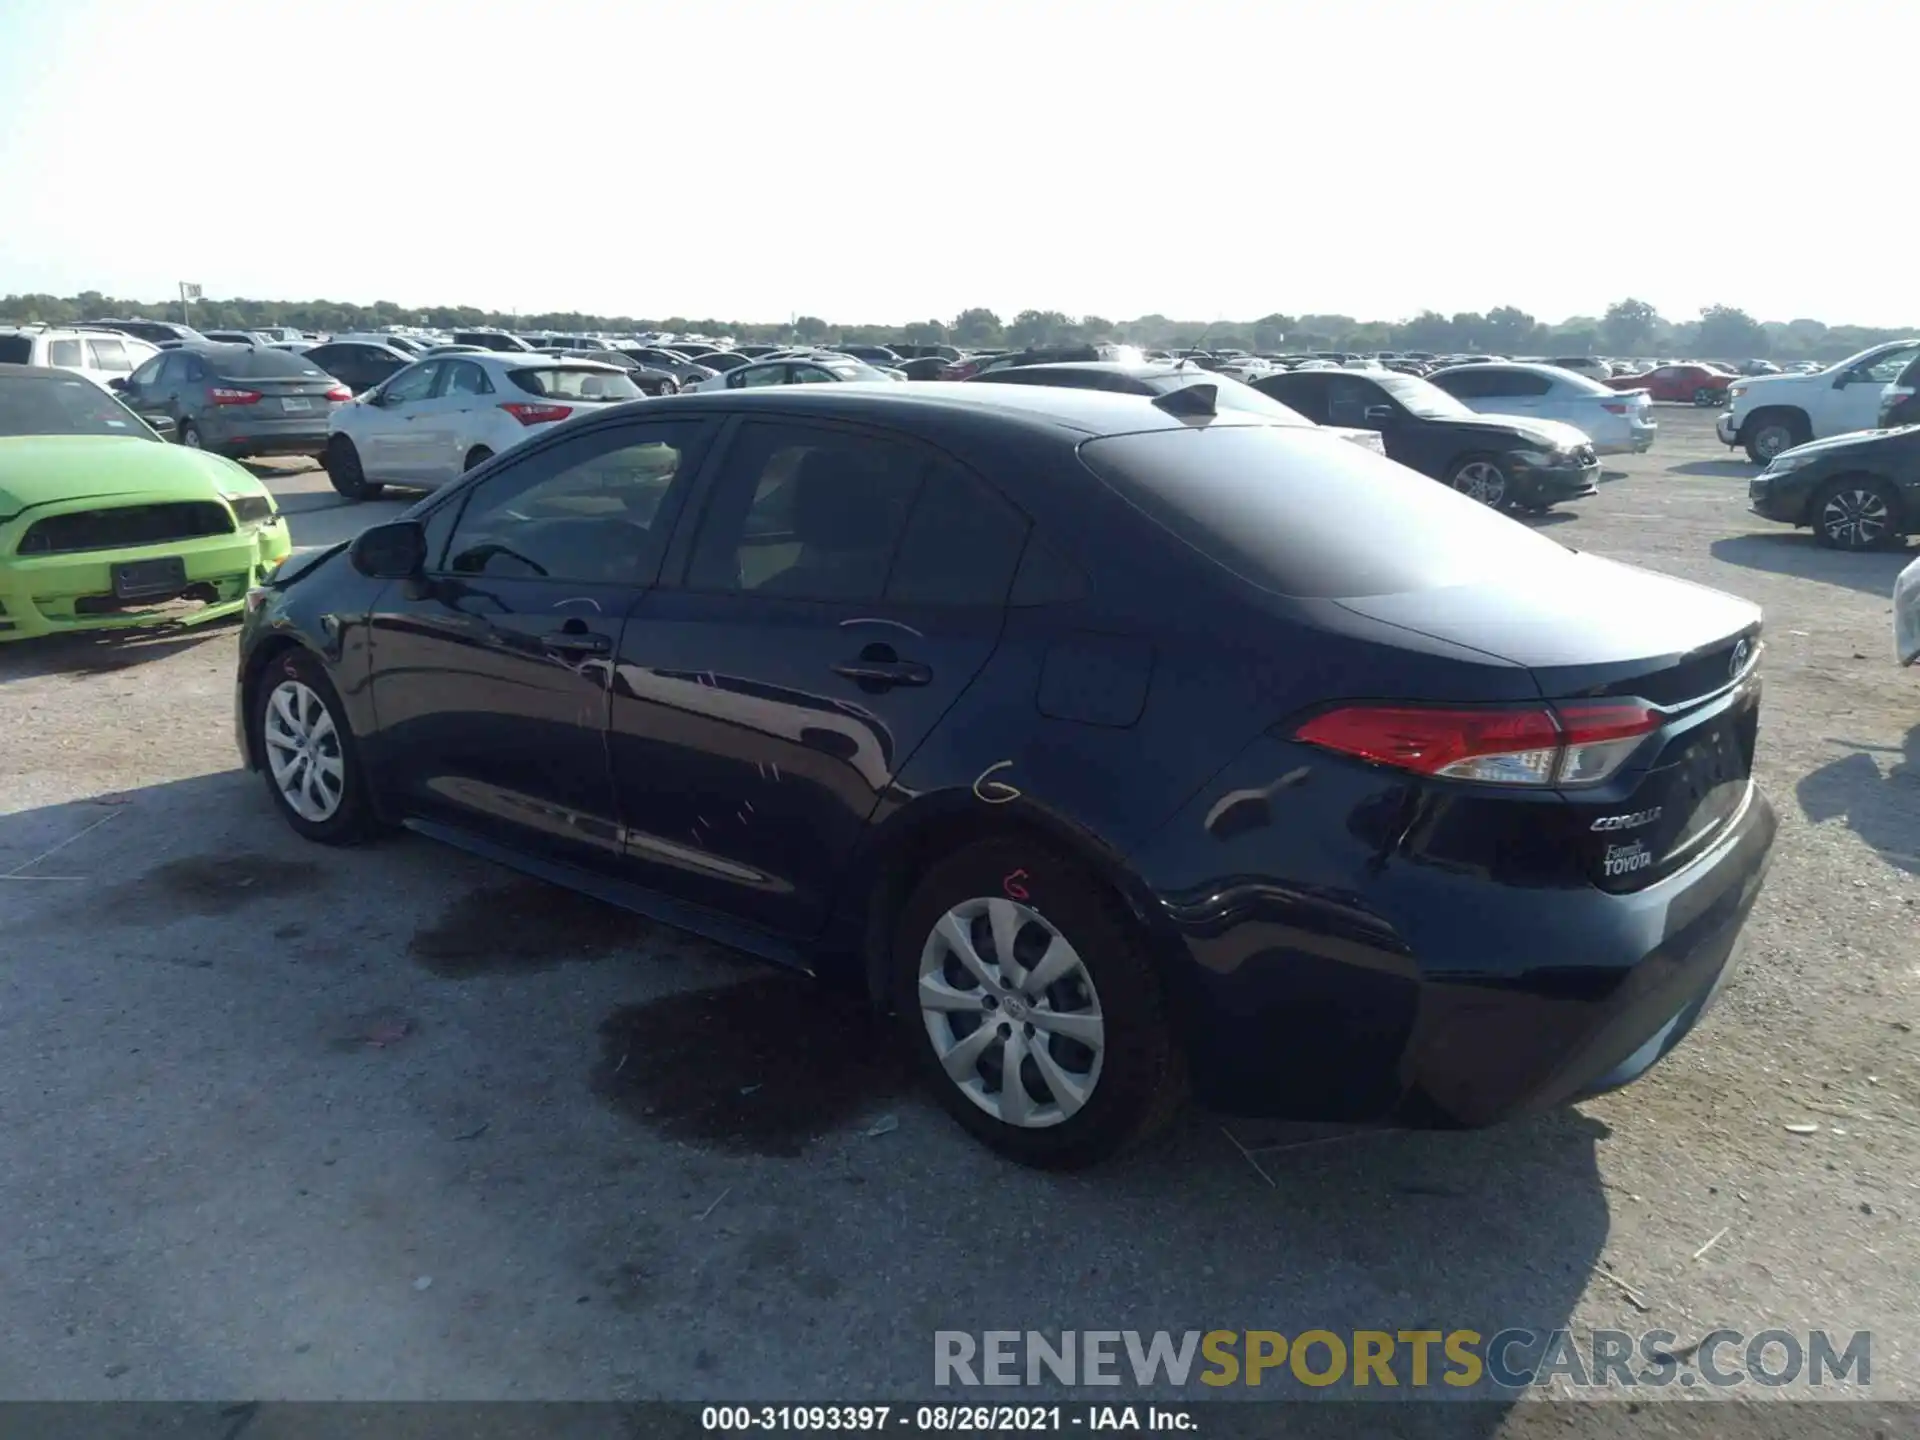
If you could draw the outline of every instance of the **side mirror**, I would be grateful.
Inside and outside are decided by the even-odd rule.
[[[361,403],[378,408],[383,406],[388,402],[384,390],[374,387],[357,397]]]
[[[131,389],[128,377],[120,376],[113,376],[108,381],[108,388],[118,393],[126,393]]]
[[[1847,371],[1841,373],[1834,382],[1833,388],[1844,388],[1859,381],[1864,377],[1857,371]]]
[[[1385,426],[1393,421],[1395,413],[1393,407],[1385,405],[1373,405],[1366,407],[1364,414],[1364,420],[1367,426]]]
[[[374,579],[405,579],[418,575],[425,565],[425,529],[418,521],[399,520],[371,527],[359,534],[351,544],[349,552],[351,563],[362,574]]]
[[[172,439],[177,433],[177,427],[171,416],[164,413],[141,414],[141,417],[150,428],[163,439]]]

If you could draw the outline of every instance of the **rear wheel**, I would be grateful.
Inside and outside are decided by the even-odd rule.
[[[1886,483],[1869,476],[1846,476],[1833,480],[1817,494],[1811,508],[1812,527],[1818,542],[1831,548],[1854,551],[1876,550],[1897,541],[1902,535],[1898,497]]]
[[[1767,465],[1780,453],[1810,438],[1805,422],[1790,416],[1776,414],[1763,416],[1749,423],[1745,445],[1749,458],[1756,464]]]
[[[471,470],[491,459],[494,452],[484,446],[476,446],[466,455],[462,471]]]
[[[1102,1160],[1158,1131],[1177,1110],[1185,1091],[1184,1072],[1159,980],[1137,930],[1104,888],[1073,863],[1024,841],[990,840],[970,846],[935,866],[911,895],[896,925],[892,957],[892,997],[906,1043],[943,1106],[972,1135],[1016,1161],[1045,1168],[1079,1168]]]
[[[1725,392],[1711,387],[1701,387],[1694,392],[1693,403],[1699,408],[1712,408],[1722,403]]]
[[[196,425],[191,420],[183,420],[178,429],[179,443],[188,448],[199,450],[203,448],[201,437]]]
[[[375,499],[384,491],[383,483],[367,481],[356,448],[350,440],[343,436],[336,435],[329,440],[323,463],[333,488],[347,500],[356,502]]]
[[[1457,491],[1494,509],[1503,508],[1508,501],[1510,485],[1504,469],[1494,457],[1486,455],[1469,455],[1456,462],[1446,482]]]

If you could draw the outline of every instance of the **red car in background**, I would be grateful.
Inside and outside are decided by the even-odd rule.
[[[1727,389],[1738,377],[1700,364],[1684,363],[1661,366],[1640,375],[1614,377],[1607,382],[1614,390],[1647,390],[1654,401],[1690,403],[1703,407],[1721,406],[1728,403]]]

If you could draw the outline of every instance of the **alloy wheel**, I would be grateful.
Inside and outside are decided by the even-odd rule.
[[[1099,1081],[1105,1049],[1105,1023],[1094,984],[1078,952],[1060,931],[1032,908],[1006,898],[967,899],[949,909],[932,929],[922,950],[917,991],[923,1022],[941,1067],[960,1092],[987,1114],[1011,1126],[1030,1129],[1059,1125],[1084,1108]]]
[[[1455,474],[1453,485],[1456,490],[1479,502],[1496,508],[1503,504],[1506,496],[1506,478],[1497,465],[1486,461],[1471,461],[1461,467]]]
[[[181,444],[186,448],[199,449],[203,448],[199,433],[196,426],[189,422],[181,428],[180,437]]]
[[[279,794],[294,814],[317,825],[333,817],[345,797],[345,763],[338,731],[326,704],[316,691],[297,679],[284,679],[271,692],[264,711],[263,736],[268,764]]]
[[[1793,445],[1793,435],[1785,425],[1769,424],[1759,429],[1754,439],[1754,449],[1761,460],[1769,462],[1779,454]]]
[[[1827,497],[1821,509],[1820,523],[1823,531],[1836,546],[1852,549],[1870,549],[1886,538],[1890,528],[1891,517],[1885,498],[1872,489],[1862,486],[1838,489]]]

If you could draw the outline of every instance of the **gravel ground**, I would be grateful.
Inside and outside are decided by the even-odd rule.
[[[1666,1328],[1687,1342],[1716,1327],[1872,1330],[1874,1395],[1903,1396],[1920,1349],[1920,1108],[1920,677],[1891,663],[1888,597],[1901,557],[1833,555],[1746,513],[1745,465],[1713,442],[1707,414],[1670,408],[1655,453],[1626,460],[1597,497],[1541,522],[1563,541],[1733,591],[1765,605],[1771,638],[1758,770],[1783,817],[1777,860],[1726,1001],[1675,1056],[1630,1090],[1536,1122],[1468,1135],[1375,1134],[1300,1145],[1300,1133],[1236,1126],[1257,1167],[1212,1118],[1190,1113],[1167,1143],[1104,1172],[1068,1178],[1022,1173],[975,1147],[911,1088],[853,1013],[796,979],[412,837],[347,854],[301,845],[235,763],[230,712],[232,629],[0,648],[0,873],[0,1088],[9,1112],[1,1129],[0,1398],[705,1398],[926,1396],[936,1328]],[[267,469],[302,544],[342,536],[400,506],[339,506],[317,470]]]

